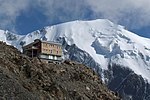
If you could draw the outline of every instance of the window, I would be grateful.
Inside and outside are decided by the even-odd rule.
[[[52,50],[50,50],[50,53],[52,53]]]
[[[57,53],[58,55],[58,50]]]

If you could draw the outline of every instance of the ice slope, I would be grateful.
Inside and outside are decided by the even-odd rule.
[[[106,19],[96,19],[98,20],[86,21],[77,21],[69,22],[57,25],[51,26],[46,27],[41,30],[38,30],[34,32],[28,34],[24,36],[19,36],[17,35],[15,40],[8,40],[7,37],[9,36],[5,36],[6,32],[5,33],[3,37],[1,34],[0,38],[1,40],[11,44],[18,48],[18,49],[22,49],[20,44],[25,45],[33,41],[38,38],[39,39],[43,39],[49,41],[56,41],[60,38],[64,38],[68,45],[72,45],[74,44],[80,49],[86,52],[99,64],[101,68],[107,70],[108,64],[114,64],[112,63],[118,64],[122,66],[127,67],[133,70],[136,74],[141,75],[150,82],[150,39],[144,38],[126,30],[123,26],[117,25],[113,23]],[[0,34],[4,32],[2,31],[0,31]]]
[[[7,41],[5,33],[5,31],[1,30],[0,31],[0,41],[2,41],[6,42]]]
[[[150,80],[150,46],[149,44],[150,40],[139,36],[128,31],[123,28],[122,26],[116,25],[109,21],[110,20],[98,19],[100,20],[88,21],[76,21],[58,25],[49,27],[46,27],[47,34],[45,35],[48,40],[49,41],[57,39],[59,37],[65,37],[65,39],[69,45],[76,44],[76,46],[82,50],[83,50],[90,54],[95,61],[100,64],[100,65],[103,69],[107,69],[107,67],[109,63],[113,63],[117,64],[131,68],[134,72],[141,75],[145,78],[149,80]]]

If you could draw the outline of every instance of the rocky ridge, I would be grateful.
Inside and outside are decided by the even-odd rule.
[[[97,74],[89,68],[81,64],[75,63],[71,63],[67,61],[61,64],[55,64],[53,63],[49,64],[45,64],[43,63],[37,58],[32,59],[22,54],[17,49],[12,46],[9,46],[2,42],[0,42],[0,100],[117,100],[120,98],[119,97],[115,95],[115,93],[107,89],[107,88],[102,82],[99,78]]]

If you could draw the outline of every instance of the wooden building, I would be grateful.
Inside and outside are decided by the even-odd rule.
[[[62,59],[62,45],[59,43],[54,42],[44,41],[37,39],[35,40],[33,40],[35,41],[23,47],[23,53],[31,57],[37,57],[41,59],[42,61],[46,62],[57,61],[61,61]]]

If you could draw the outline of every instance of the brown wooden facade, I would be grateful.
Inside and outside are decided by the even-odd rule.
[[[35,41],[23,47],[23,53],[31,57],[38,57],[42,60],[49,61],[55,60],[53,61],[61,61],[62,59],[62,45],[59,43],[52,42],[46,41],[42,41],[38,39],[35,40]]]

